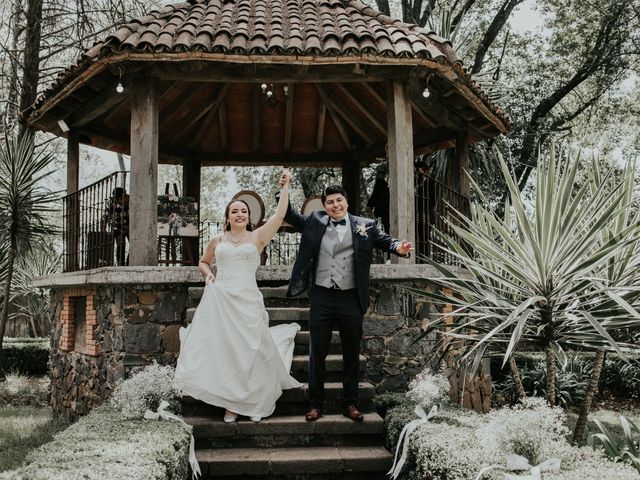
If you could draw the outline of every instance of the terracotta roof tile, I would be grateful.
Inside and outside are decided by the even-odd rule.
[[[60,90],[68,81],[95,61],[113,54],[125,52],[139,53],[150,52],[178,53],[191,51],[234,54],[329,56],[351,56],[368,55],[401,58],[432,59],[452,65],[478,95],[488,101],[479,89],[471,85],[469,75],[463,70],[450,42],[422,28],[388,17],[356,0],[191,0],[153,10],[146,15],[126,23],[84,52],[77,64],[66,70],[35,104],[36,108],[49,96]]]

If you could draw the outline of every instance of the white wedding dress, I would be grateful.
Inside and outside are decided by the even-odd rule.
[[[221,241],[215,251],[217,274],[215,282],[205,286],[202,298],[190,325],[180,330],[181,348],[175,374],[175,382],[184,394],[245,416],[267,417],[273,413],[276,400],[282,395],[282,390],[301,387],[300,383],[289,375],[293,355],[294,337],[301,327],[295,323],[268,327],[268,314],[264,306],[262,294],[258,288],[255,275],[259,262],[259,252],[253,243],[245,243],[237,246]]]

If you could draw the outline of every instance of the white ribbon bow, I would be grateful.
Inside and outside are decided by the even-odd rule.
[[[423,408],[418,404],[413,411],[421,418],[409,422],[402,430],[399,437],[393,464],[387,475],[391,476],[393,480],[396,480],[400,474],[408,456],[409,440],[410,436],[417,427],[428,422],[437,412],[437,406],[433,406],[428,414],[426,414]],[[402,444],[402,455],[398,461],[398,454]]]
[[[166,410],[169,405],[168,401],[162,400],[159,405],[157,413],[147,409],[144,415],[144,419],[153,420],[161,419],[166,420],[175,420],[187,424],[181,417]],[[195,453],[195,442],[192,432],[190,435],[189,460],[192,471],[192,479],[198,479],[202,474]]]
[[[526,458],[518,455],[513,454],[508,456],[506,466],[496,465],[487,466],[480,470],[475,480],[479,480],[489,471],[493,469],[499,469],[511,472],[528,471],[528,474],[524,475],[520,474],[516,475],[505,473],[504,480],[542,480],[542,472],[556,472],[560,471],[560,466],[561,462],[558,458],[552,457],[535,466],[531,466]]]

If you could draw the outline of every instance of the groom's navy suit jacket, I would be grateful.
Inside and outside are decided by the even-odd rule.
[[[303,215],[292,210],[290,204],[284,220],[296,229],[302,233],[298,255],[293,267],[287,294],[289,296],[297,296],[314,284],[314,277],[322,238],[329,223],[330,217],[325,211],[316,211],[309,215]],[[388,252],[395,253],[396,239],[378,229],[373,220],[349,214],[350,227],[353,237],[354,261],[354,269],[359,300],[362,312],[366,312],[369,305],[369,279],[373,248],[375,247]],[[365,233],[361,234],[364,227]]]

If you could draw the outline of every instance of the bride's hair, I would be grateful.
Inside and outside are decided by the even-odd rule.
[[[224,213],[225,224],[224,229],[225,231],[229,231],[231,228],[229,223],[228,218],[230,207],[233,203],[240,202],[244,204],[247,208],[248,214],[248,219],[246,227],[246,230],[252,231],[252,226],[250,220],[250,216],[251,214],[249,205],[244,200],[240,199],[233,199],[226,205]]]

